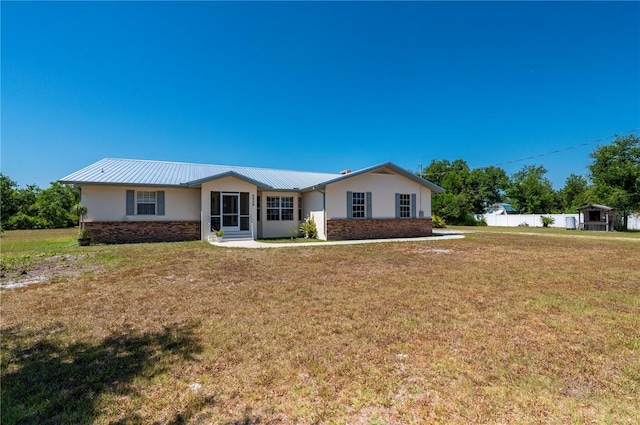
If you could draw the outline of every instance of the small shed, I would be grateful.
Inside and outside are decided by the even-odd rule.
[[[596,231],[614,231],[614,209],[610,207],[596,204],[588,204],[578,208],[579,228],[581,230]]]

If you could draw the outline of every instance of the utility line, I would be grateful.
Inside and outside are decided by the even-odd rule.
[[[615,137],[627,135],[636,132],[640,130],[640,126],[639,128],[632,129],[627,131],[598,139],[573,146],[568,147],[536,155],[518,159],[502,162],[491,165],[476,168],[481,169],[492,167],[495,167],[508,164],[525,161],[541,157],[548,156],[558,153],[563,152],[606,141],[615,138]],[[419,175],[422,175],[423,169],[423,165],[421,162],[418,166],[419,170]],[[447,172],[447,174],[451,172]]]
[[[503,162],[492,165],[494,166],[499,166],[524,161],[541,157],[548,156],[558,153],[567,151],[602,142],[620,136],[626,135],[640,130],[640,128],[634,128],[636,129],[629,130],[622,133],[579,144],[577,145],[548,152],[524,158],[513,160]],[[481,168],[488,168],[486,167],[478,167]]]

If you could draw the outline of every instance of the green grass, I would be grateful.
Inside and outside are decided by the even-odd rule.
[[[77,231],[76,227],[66,229],[53,229],[31,230],[6,231],[0,235],[0,252],[3,254],[14,254],[37,253],[71,249],[77,245],[77,241],[76,237]]]
[[[85,272],[44,284],[2,291],[1,417],[3,423],[219,423],[223,424],[284,423],[371,424],[478,423],[640,423],[640,291],[640,261],[637,240],[568,237],[549,232],[543,237],[498,231],[466,233],[466,239],[340,246],[325,245],[262,250],[220,248],[201,242],[64,247],[45,244],[39,233],[10,235],[23,246],[10,255],[30,255],[35,267],[47,260],[30,247],[28,239],[45,251],[66,250],[68,254],[91,253],[76,265]]]
[[[551,227],[547,228],[541,227],[529,227],[525,226],[519,227],[483,226],[448,226],[444,229],[435,229],[442,231],[448,230],[453,231],[457,230],[487,233],[515,233],[517,234],[530,233],[542,235],[548,235],[571,236],[582,237],[586,236],[604,238],[635,238],[640,239],[640,230],[631,230],[623,232],[614,231],[614,232],[587,231],[575,230],[567,230],[563,228],[559,228]]]

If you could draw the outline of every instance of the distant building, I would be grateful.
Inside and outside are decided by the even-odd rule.
[[[494,215],[518,214],[518,212],[511,204],[505,203],[497,203],[488,207],[485,214]]]
[[[588,204],[578,208],[579,216],[579,227],[582,230],[597,231],[614,231],[614,209],[610,207],[596,204]]]

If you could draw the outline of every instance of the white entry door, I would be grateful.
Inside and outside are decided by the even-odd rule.
[[[222,231],[237,231],[240,229],[239,222],[239,194],[236,193],[232,194],[226,193],[222,193]]]

